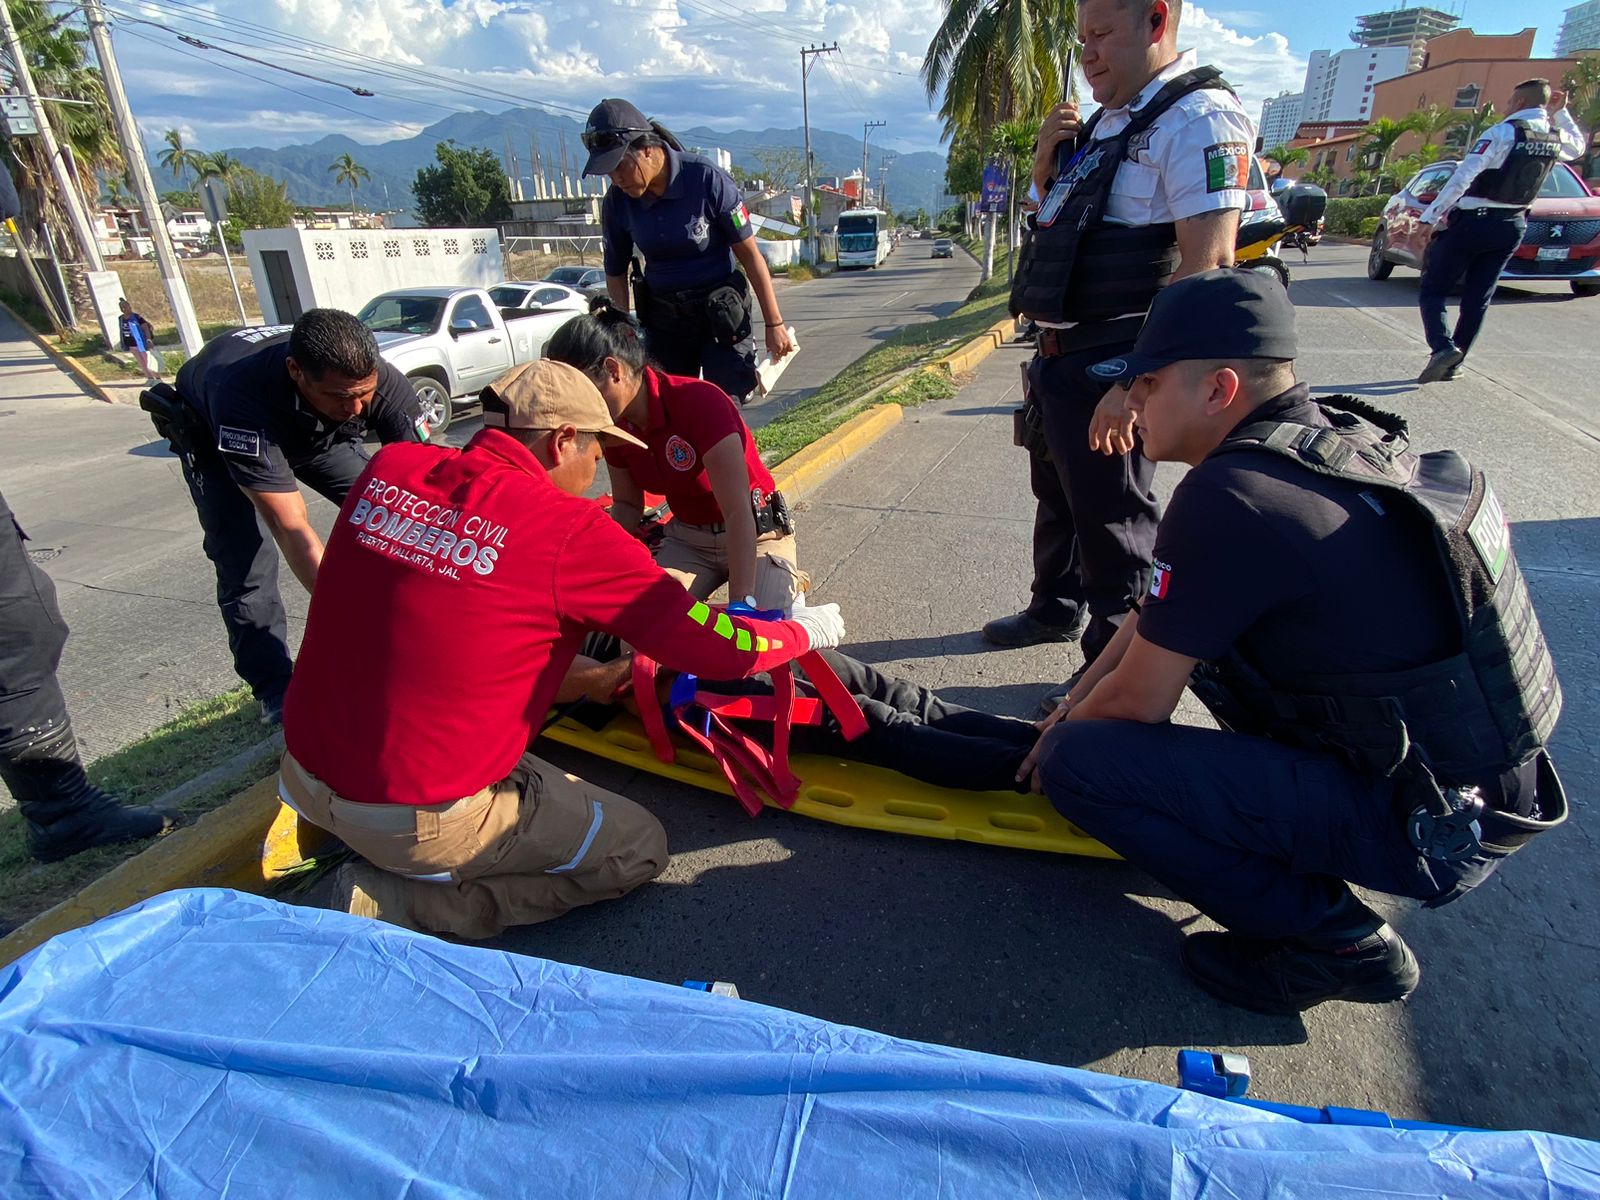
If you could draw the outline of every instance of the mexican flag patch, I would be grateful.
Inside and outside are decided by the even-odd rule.
[[[1248,187],[1249,171],[1249,146],[1241,141],[1210,145],[1204,152],[1208,192],[1242,189]]]
[[[733,226],[736,230],[745,228],[749,223],[749,215],[745,206],[741,203],[730,213]]]

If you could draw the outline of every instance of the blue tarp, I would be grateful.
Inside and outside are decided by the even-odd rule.
[[[355,918],[223,890],[174,892],[52,941],[0,973],[0,1196],[7,1197],[620,1197],[1233,1197],[1592,1197],[1600,1192],[1600,1145],[1538,1133],[1401,1131],[1308,1125],[1173,1088],[897,1039],[746,1002],[481,948],[462,947]]]

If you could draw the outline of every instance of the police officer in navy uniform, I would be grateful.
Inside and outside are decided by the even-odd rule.
[[[1100,653],[1146,580],[1158,509],[1151,487],[1154,468],[1143,455],[1121,395],[1084,376],[1084,366],[1130,346],[1148,302],[1168,280],[1232,262],[1240,210],[1245,209],[1253,125],[1218,72],[1177,49],[1181,0],[1082,0],[1078,9],[1082,69],[1101,110],[1085,125],[1073,103],[1057,107],[1041,127],[1033,172],[1040,206],[1012,288],[1011,311],[1038,324],[1037,354],[1029,366],[1024,443],[1032,449],[1031,481],[1036,501],[1032,598],[1025,611],[987,623],[983,635],[999,645],[1017,646],[1082,637],[1086,661]]]
[[[1197,983],[1223,1000],[1262,1012],[1296,1013],[1330,998],[1377,1003],[1406,997],[1419,982],[1418,964],[1398,934],[1352,892],[1351,884],[1440,906],[1482,882],[1504,857],[1566,816],[1566,799],[1544,749],[1560,711],[1560,688],[1511,547],[1505,516],[1483,476],[1460,454],[1411,452],[1404,423],[1346,396],[1316,398],[1295,377],[1294,310],[1281,284],[1264,273],[1229,269],[1196,274],[1159,294],[1133,351],[1089,368],[1093,378],[1124,385],[1151,460],[1189,463],[1159,527],[1151,581],[1140,605],[1058,708],[1025,768],[1065,817],[1153,875],[1225,928],[1187,937],[1182,958]],[[1186,685],[1213,711],[1221,731],[1169,722]]]
[[[216,568],[218,599],[238,675],[251,686],[265,723],[278,723],[291,671],[285,612],[277,584],[277,546],[306,590],[312,589],[324,546],[308,519],[301,483],[339,505],[370,458],[362,443],[371,436],[383,442],[428,440],[428,430],[413,387],[397,369],[381,359],[372,333],[353,315],[336,309],[312,309],[290,326],[245,328],[215,338],[178,370],[174,389],[158,385],[140,396],[161,434],[173,442],[204,532],[204,549]],[[272,537],[263,538],[257,517]]]
[[[607,98],[590,113],[582,138],[589,155],[583,174],[610,176],[601,214],[605,272],[609,297],[620,309],[629,310],[630,267],[636,250],[644,257],[642,275],[633,267],[633,306],[645,333],[648,353],[668,375],[706,378],[742,404],[756,387],[751,293],[759,305],[767,351],[775,361],[793,350],[768,269],[754,239],[754,229],[732,176],[705,158],[684,152],[672,135],[625,100]]]
[[[1558,160],[1581,157],[1586,140],[1566,109],[1565,93],[1552,93],[1548,80],[1534,79],[1519,84],[1512,94],[1509,116],[1486,131],[1418,220],[1424,237],[1445,218],[1449,222],[1428,239],[1418,302],[1431,355],[1418,378],[1420,383],[1454,379],[1480,329],[1501,273],[1526,233],[1526,213]],[[1445,296],[1459,283],[1463,289],[1454,333],[1445,326]]]

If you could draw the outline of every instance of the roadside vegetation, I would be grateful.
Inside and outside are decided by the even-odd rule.
[[[221,767],[233,765],[197,788],[186,789],[174,799],[185,824],[218,807],[260,779],[278,755],[280,742],[259,724],[256,705],[245,687],[183,708],[173,720],[126,747],[96,760],[87,770],[91,781],[123,801],[148,804]],[[0,932],[19,925],[64,900],[152,843],[144,842],[95,849],[54,864],[37,864],[27,852],[24,821],[14,805],[0,814]]]

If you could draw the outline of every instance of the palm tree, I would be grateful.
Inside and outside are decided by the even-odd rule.
[[[1385,164],[1396,143],[1412,129],[1405,122],[1386,117],[1380,117],[1365,127],[1361,132],[1366,140],[1361,143],[1359,153],[1363,155],[1375,155],[1377,160],[1372,169],[1375,195],[1381,187]]]
[[[211,152],[193,152],[190,164],[196,175],[197,183],[208,178],[219,178],[225,182],[229,181],[241,166],[241,162],[224,151]]]
[[[1432,104],[1411,113],[1404,120],[1411,130],[1422,136],[1422,146],[1431,146],[1436,136],[1454,127],[1460,119],[1455,111],[1438,104]]]
[[[1580,127],[1593,132],[1600,127],[1600,55],[1585,55],[1563,77],[1563,87],[1566,91],[1569,111]],[[1590,149],[1583,158],[1584,175],[1588,178],[1594,150]]]
[[[1014,252],[1016,242],[1017,208],[1023,180],[1031,177],[1038,126],[1037,122],[1019,120],[1003,122],[994,128],[992,138],[994,152],[1006,166],[1009,182],[1008,244]],[[1008,276],[1012,268],[1008,263]]]
[[[336,175],[335,184],[349,184],[351,195],[351,207],[353,216],[356,206],[356,190],[361,181],[370,181],[371,177],[368,170],[356,162],[351,154],[346,152],[333,161],[328,169]]]
[[[177,178],[180,190],[186,190],[188,174],[195,169],[195,162],[199,152],[185,146],[181,132],[176,129],[167,129],[162,137],[167,148],[158,153],[158,162]]]
[[[128,207],[130,196],[126,189],[125,176],[114,176],[107,178],[104,191],[107,204],[111,207],[121,209]]]
[[[1446,137],[1446,147],[1456,154],[1464,153],[1481,138],[1482,134],[1490,127],[1498,122],[1500,118],[1492,103],[1488,103],[1465,117],[1459,117],[1454,125],[1450,127]]]
[[[1011,119],[1031,120],[1036,126],[1046,112],[1063,97],[1068,55],[1076,37],[1076,0],[945,0],[945,14],[928,47],[920,72],[929,98],[939,97],[947,134],[969,133],[983,143],[995,125]]]
[[[1324,166],[1304,173],[1301,180],[1330,191],[1334,188],[1337,178],[1333,168]]]
[[[1304,147],[1288,148],[1282,144],[1260,155],[1263,159],[1278,164],[1280,177],[1289,166],[1307,162],[1309,158],[1309,150]]]

